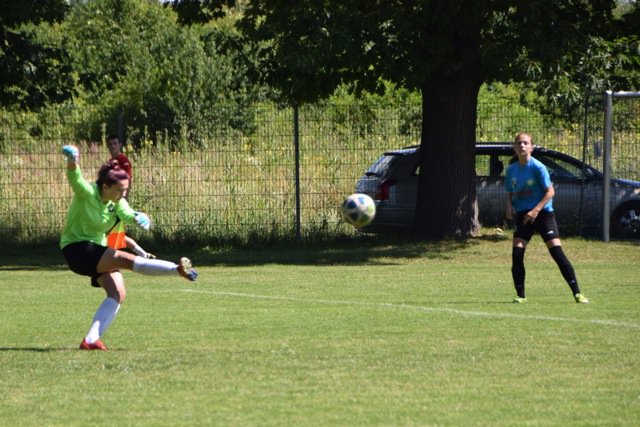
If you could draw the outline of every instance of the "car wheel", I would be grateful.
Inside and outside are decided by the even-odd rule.
[[[640,202],[632,202],[619,207],[614,212],[611,218],[611,237],[629,239],[627,238],[640,239]]]

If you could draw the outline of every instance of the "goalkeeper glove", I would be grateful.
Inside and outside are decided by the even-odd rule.
[[[145,214],[140,212],[137,212],[134,217],[135,221],[138,226],[146,231],[148,231],[149,230],[151,225],[151,221],[149,217]]]
[[[68,163],[77,163],[78,158],[79,154],[78,148],[72,145],[66,145],[62,147],[62,152],[65,157],[66,158]]]

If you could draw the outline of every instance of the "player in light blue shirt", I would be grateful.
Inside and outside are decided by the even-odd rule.
[[[524,165],[519,162],[515,162],[510,165],[507,170],[505,183],[506,191],[512,194],[511,199],[512,207],[516,213],[521,212],[528,212],[535,208],[538,203],[543,199],[548,189],[553,187],[548,170],[541,162],[531,156]],[[552,199],[549,199],[544,205],[541,210],[548,212],[553,212]]]
[[[534,232],[539,233],[569,286],[577,303],[589,303],[588,299],[581,294],[573,267],[565,255],[562,248],[552,202],[555,192],[546,167],[539,161],[532,156],[534,146],[530,135],[522,132],[517,134],[514,143],[514,150],[518,161],[513,163],[507,168],[505,182],[505,189],[507,193],[507,202],[506,217],[515,221],[512,252],[512,275],[517,295],[513,303],[522,303],[526,302],[525,291],[525,278],[524,255],[526,247]]]

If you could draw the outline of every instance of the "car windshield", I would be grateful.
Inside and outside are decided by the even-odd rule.
[[[388,170],[389,165],[392,159],[392,156],[385,156],[387,155],[381,157],[366,171],[365,176],[381,176],[385,170]]]
[[[582,170],[580,165],[576,164],[557,158],[535,153],[534,157],[538,159],[542,163],[543,163],[548,170],[550,174],[557,178],[570,179],[579,179],[582,175]]]
[[[379,177],[383,176],[386,172],[390,170],[393,164],[397,159],[414,153],[416,150],[406,150],[402,151],[394,152],[389,152],[384,155],[377,160],[374,164],[369,167],[365,174],[367,176],[375,176]]]

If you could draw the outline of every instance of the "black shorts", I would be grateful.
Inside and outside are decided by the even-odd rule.
[[[108,248],[104,246],[99,245],[86,241],[71,243],[63,248],[62,252],[71,270],[77,274],[91,277],[91,285],[95,287],[100,287],[96,279],[101,275],[97,271],[97,265],[101,258]]]
[[[525,225],[523,221],[525,216],[529,211],[523,211],[516,214],[514,238],[520,238],[528,242],[531,238],[534,232],[538,232],[545,242],[555,238],[559,238],[559,232],[554,212],[549,212],[541,211],[536,218],[533,223],[529,223]]]

